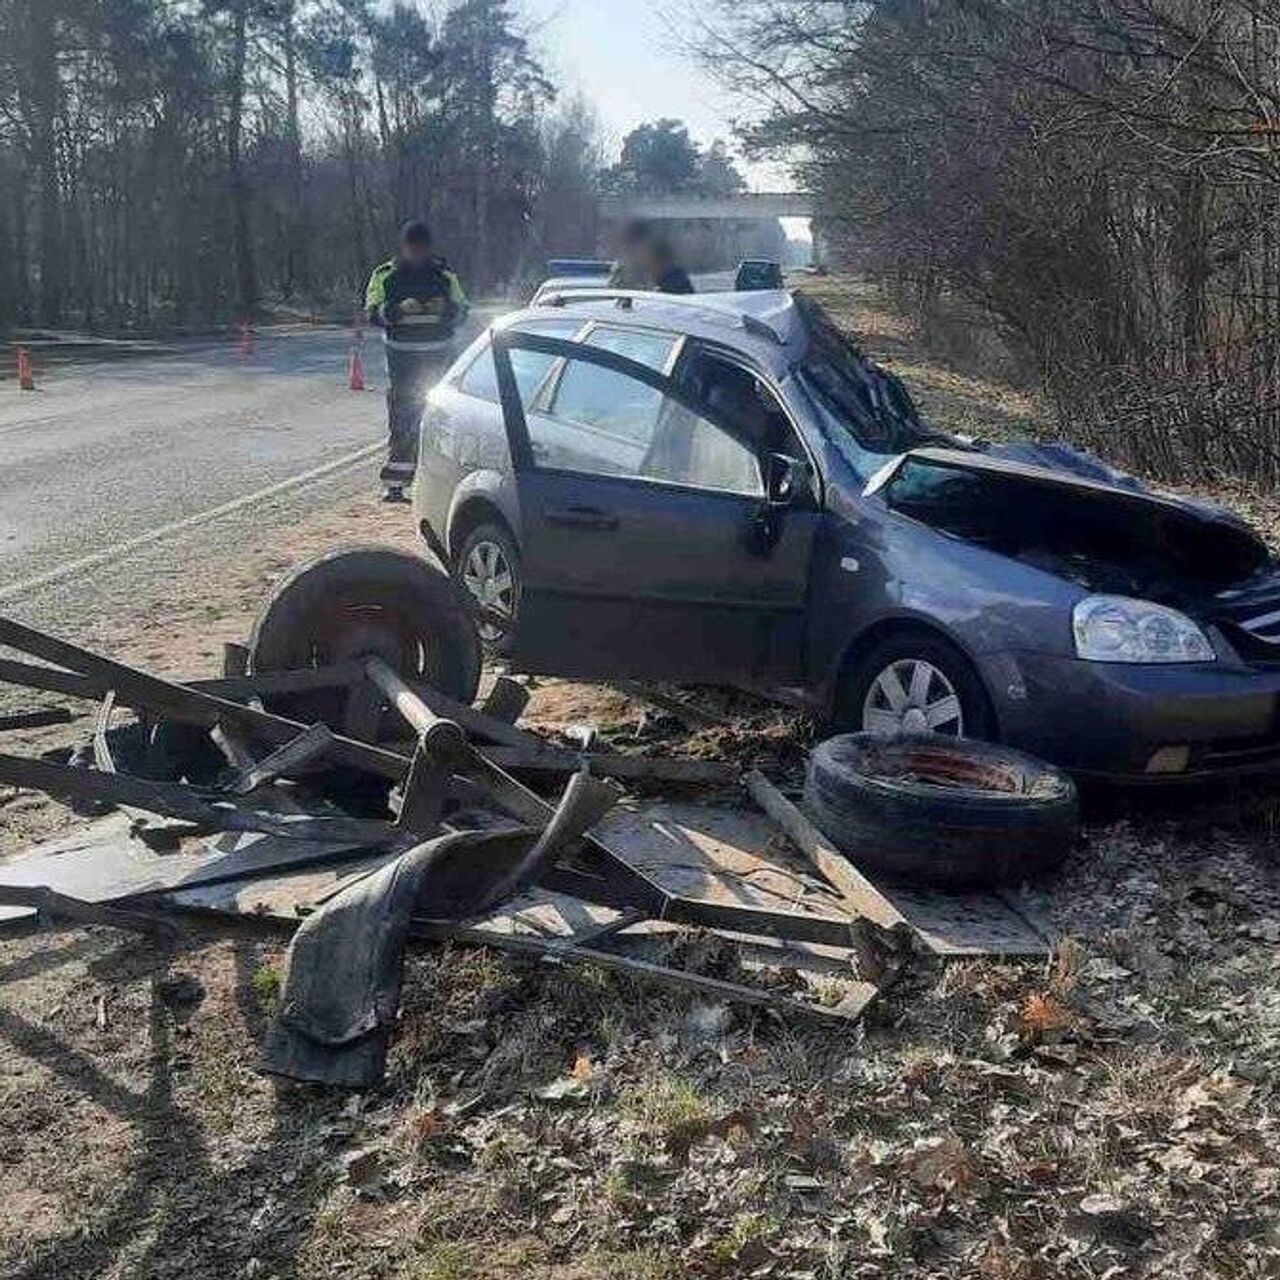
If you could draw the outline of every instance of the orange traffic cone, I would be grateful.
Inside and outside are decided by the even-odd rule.
[[[353,347],[350,355],[349,366],[349,387],[350,391],[362,392],[366,390],[361,352],[358,347]]]
[[[239,354],[246,359],[254,354],[254,336],[251,322],[246,318],[240,325],[241,335],[239,345]]]
[[[16,349],[16,356],[17,376],[20,389],[24,391],[34,391],[35,387],[32,363],[29,353],[25,347],[19,345]]]

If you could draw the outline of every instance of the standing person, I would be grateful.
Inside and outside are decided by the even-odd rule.
[[[611,288],[684,294],[694,293],[695,289],[688,274],[677,260],[671,241],[650,223],[643,220],[634,220],[624,227],[620,236],[619,255],[613,266],[608,282]]]
[[[648,242],[653,233],[647,222],[638,219],[629,222],[623,227],[619,237],[618,257],[614,262],[608,281],[609,288],[632,290],[648,290],[651,286],[645,261]]]
[[[468,310],[468,301],[458,277],[442,259],[432,254],[432,233],[423,221],[409,221],[402,227],[398,255],[374,268],[366,292],[366,307],[371,323],[383,329],[388,378],[388,457],[381,474],[386,502],[407,502],[404,489],[412,482],[417,462],[420,424],[429,391],[453,357],[455,332]]]
[[[654,234],[649,237],[646,247],[646,264],[651,283],[650,287],[659,292],[674,294],[691,294],[696,291],[686,270],[678,261],[671,243],[665,236]]]

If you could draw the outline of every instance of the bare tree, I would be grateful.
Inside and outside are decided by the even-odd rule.
[[[963,296],[983,306],[1032,364],[1060,405],[1065,429],[1123,459],[1174,480],[1204,467],[1280,481],[1279,326],[1276,228],[1280,111],[1280,2],[1271,0],[841,0],[736,0],[702,35],[706,57],[718,73],[766,105],[765,118],[748,139],[755,148],[798,157],[799,174],[820,195],[826,224],[848,258],[892,286],[926,321],[942,296]]]

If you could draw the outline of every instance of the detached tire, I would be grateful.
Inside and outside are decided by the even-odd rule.
[[[469,604],[450,576],[422,558],[391,548],[372,545],[342,546],[300,566],[278,584],[254,623],[250,641],[250,671],[257,673],[321,667],[378,655],[407,679],[419,679],[458,701],[473,703],[481,674],[481,649]]]
[[[1030,881],[1059,868],[1079,837],[1079,813],[1076,786],[1065,773],[1028,755],[992,744],[927,735],[886,738],[867,733],[837,736],[819,745],[808,760],[803,805],[816,826],[857,866],[914,882],[953,889]]]

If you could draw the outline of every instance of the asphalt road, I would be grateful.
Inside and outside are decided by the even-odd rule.
[[[234,340],[183,343],[175,354],[61,366],[38,378],[35,393],[21,393],[13,382],[0,383],[0,604],[19,598],[64,566],[102,559],[114,550],[275,489],[302,476],[316,483],[341,477],[343,461],[362,449],[372,458],[385,431],[382,355],[376,339],[364,342],[367,392],[357,394],[346,387],[350,334],[340,329],[303,328],[257,337],[252,355],[240,355]],[[470,322],[473,330],[493,313],[481,311]]]
[[[299,326],[258,336],[252,355],[241,355],[234,338],[174,343],[169,354],[74,362],[43,370],[37,357],[37,391],[21,393],[13,381],[0,382],[0,611],[74,628],[78,618],[110,606],[152,582],[181,573],[182,565],[253,545],[274,524],[293,519],[319,503],[373,488],[385,429],[383,357],[375,334],[364,343],[367,392],[355,394],[346,387],[350,334],[342,329]],[[699,292],[712,292],[732,285],[732,272],[695,276]],[[486,307],[473,311],[469,330],[476,331],[502,308]]]

